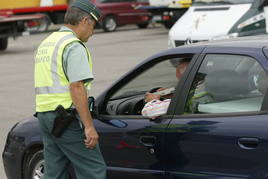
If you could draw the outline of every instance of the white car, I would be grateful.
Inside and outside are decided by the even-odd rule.
[[[214,39],[223,38],[228,38],[232,37],[253,35],[266,33],[265,17],[263,8],[267,5],[267,1],[263,0],[195,0],[192,5],[188,10],[173,26],[169,32],[169,46],[174,47],[182,45],[188,42],[194,42]]]

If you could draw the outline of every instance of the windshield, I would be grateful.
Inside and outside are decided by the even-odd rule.
[[[246,4],[250,3],[250,4],[254,2],[254,0],[194,0],[193,2],[193,6],[197,6],[210,5],[219,5],[234,4]]]

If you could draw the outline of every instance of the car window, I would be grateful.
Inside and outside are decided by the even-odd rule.
[[[135,77],[130,80],[126,80],[127,82],[121,87],[117,90],[109,97],[108,102],[106,109],[106,114],[115,115],[141,115],[141,111],[145,104],[144,97],[147,92],[154,92],[160,88],[170,89],[175,89],[178,82],[176,75],[176,69],[178,62],[184,60],[189,59],[190,62],[191,57],[187,56],[187,57],[171,58],[161,61],[155,64],[144,64],[149,67],[147,69],[143,69],[143,65],[141,72],[137,73]],[[175,90],[171,90],[172,94]]]
[[[205,57],[195,77],[190,90],[185,108],[185,114],[220,113],[250,112],[256,111],[260,111],[262,103],[267,87],[268,76],[256,60],[247,56],[232,55],[214,54],[210,54]]]

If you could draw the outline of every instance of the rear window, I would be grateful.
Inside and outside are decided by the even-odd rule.
[[[185,114],[210,113],[224,113],[247,112],[256,112],[261,110],[262,103],[268,86],[267,83],[268,79],[267,75],[259,63],[254,59],[248,56],[216,54],[208,54],[205,58],[197,73],[188,96],[188,101],[185,107]]]

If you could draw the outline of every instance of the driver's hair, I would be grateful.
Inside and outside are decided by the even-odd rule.
[[[187,63],[187,65],[190,61],[190,58],[178,58],[174,59],[171,59],[170,62],[172,65],[173,66],[176,68],[180,65],[183,64]]]

